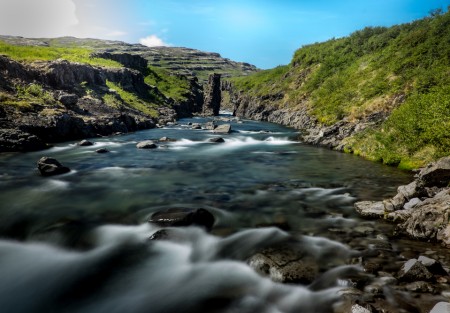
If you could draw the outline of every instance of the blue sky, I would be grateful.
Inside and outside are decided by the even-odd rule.
[[[261,68],[268,68],[289,63],[294,51],[303,45],[326,40],[335,37],[342,37],[366,26],[389,26],[395,24],[408,22],[427,16],[432,9],[441,8],[445,11],[450,4],[450,0],[256,0],[127,0],[0,0],[0,33],[36,37],[51,37],[67,35],[121,40],[132,43],[140,42],[149,45],[167,45],[188,47],[213,52],[219,52],[222,56],[238,61],[245,61],[256,65]],[[16,15],[23,15],[29,12],[27,19],[17,19]]]

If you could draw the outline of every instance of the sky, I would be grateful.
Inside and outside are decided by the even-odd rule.
[[[264,69],[289,63],[295,50],[304,45],[346,36],[367,26],[390,26],[396,24],[409,22],[429,15],[431,10],[440,8],[447,12],[450,0],[0,0],[0,34],[28,37],[49,37],[72,36],[84,38],[97,38],[122,41],[150,46],[164,46],[187,47],[220,54],[235,61],[247,62]]]

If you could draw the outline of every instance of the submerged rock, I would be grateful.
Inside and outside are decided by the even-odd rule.
[[[97,149],[96,152],[97,153],[101,154],[106,153],[107,153],[110,151],[105,148],[99,148],[101,149]]]
[[[306,258],[303,253],[290,248],[282,246],[277,248],[268,248],[252,256],[248,261],[249,266],[261,275],[270,277],[274,282],[291,283],[296,283],[309,284],[315,280],[319,272],[319,265],[311,259]]]
[[[226,141],[221,137],[215,137],[217,138],[213,138],[209,139],[209,142],[216,143],[222,143]]]
[[[157,148],[157,146],[154,142],[150,140],[146,140],[146,141],[139,142],[136,146],[139,149],[153,149]]]
[[[403,265],[398,274],[399,281],[411,282],[420,281],[426,281],[432,279],[433,275],[419,260],[415,259],[410,259]]]
[[[91,146],[95,144],[90,141],[86,140],[83,140],[79,142],[78,145],[81,146]]]
[[[70,172],[69,168],[64,166],[55,159],[50,157],[42,157],[37,163],[38,168],[42,176],[50,176],[62,174]]]
[[[165,227],[188,226],[194,225],[199,226],[204,226],[207,230],[211,230],[214,224],[215,220],[214,216],[208,210],[201,208],[195,210],[186,208],[171,208],[166,210],[157,212],[153,214],[150,218],[149,222]]]

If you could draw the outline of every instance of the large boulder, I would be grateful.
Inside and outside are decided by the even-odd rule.
[[[38,169],[40,172],[42,176],[50,176],[62,174],[70,172],[69,168],[64,166],[59,162],[55,159],[50,157],[42,157],[37,163]]]
[[[155,213],[150,217],[149,222],[161,226],[166,227],[189,226],[193,225],[197,226],[201,226],[208,230],[211,230],[214,224],[215,220],[214,215],[209,212],[208,210],[201,208],[195,210],[187,208],[170,208],[163,211],[159,211]]]
[[[432,279],[433,275],[419,260],[415,259],[410,259],[403,265],[398,274],[399,281],[409,282],[422,281],[426,281]]]
[[[449,228],[450,206],[450,189],[447,188],[439,193],[434,198],[428,198],[417,204],[413,209],[408,210],[410,213],[408,218],[402,223],[398,225],[398,230],[404,232],[410,236],[417,239],[436,241],[440,241],[444,244],[450,246],[450,238],[445,235]]]
[[[362,201],[354,203],[354,206],[357,212],[362,216],[369,218],[383,218],[385,214],[385,206],[383,202],[381,201]]]
[[[419,181],[424,184],[424,186],[430,187],[434,186],[441,187],[445,187],[449,185],[450,179],[450,156],[442,158],[437,161],[430,164],[426,167],[421,170],[418,176]]]
[[[139,142],[136,146],[139,149],[153,149],[157,148],[157,146],[154,142],[150,140],[146,140],[146,141]]]
[[[223,124],[218,126],[212,131],[215,133],[227,134],[231,132],[231,125],[229,124]]]

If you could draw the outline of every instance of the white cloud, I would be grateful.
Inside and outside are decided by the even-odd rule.
[[[169,46],[169,44],[164,42],[162,39],[157,36],[153,34],[139,40],[139,43],[148,47],[165,46]]]
[[[77,25],[79,21],[76,16],[76,8],[74,2],[70,0],[0,0],[0,33],[7,35],[15,35],[33,37],[48,37],[63,36],[67,34],[70,28]]]

